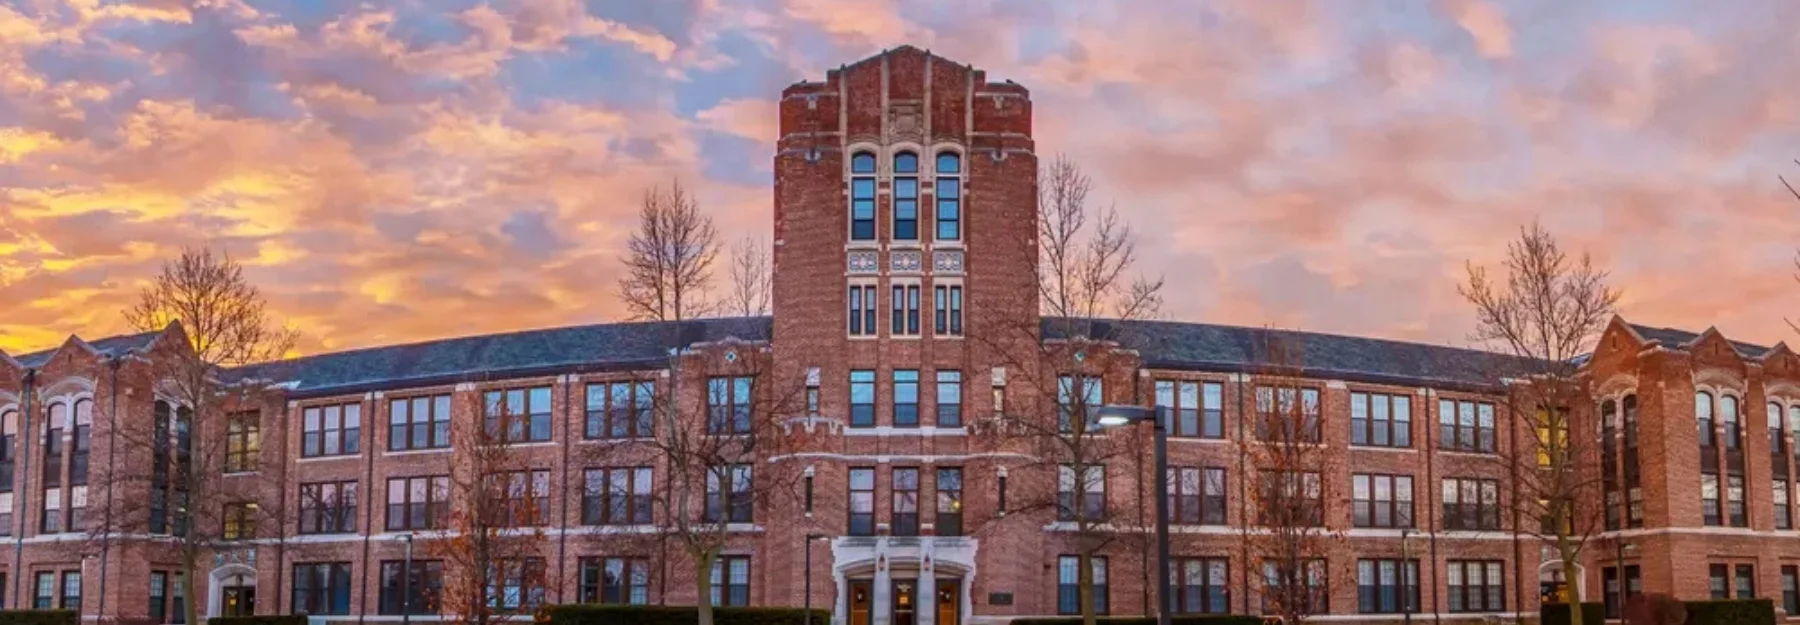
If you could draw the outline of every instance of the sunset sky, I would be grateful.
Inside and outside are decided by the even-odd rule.
[[[303,331],[306,352],[511,329],[617,320],[617,258],[646,186],[679,177],[729,233],[769,237],[774,100],[783,86],[907,42],[1032,88],[1040,155],[1064,152],[1081,161],[1139,232],[1145,270],[1168,276],[1168,318],[1467,344],[1473,316],[1454,291],[1466,260],[1492,264],[1520,225],[1537,216],[1569,246],[1591,252],[1625,292],[1621,312],[1637,323],[1723,330],[1730,337],[1769,344],[1794,338],[1783,317],[1800,315],[1793,260],[1800,243],[1800,206],[1776,176],[1800,177],[1800,4],[1789,0],[1596,2],[1067,0],[278,0],[0,1],[0,348],[15,353],[54,346],[72,332],[92,339],[124,330],[121,314],[141,281],[184,244],[219,245],[247,263],[279,316]]]

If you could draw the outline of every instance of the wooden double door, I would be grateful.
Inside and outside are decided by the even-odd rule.
[[[927,603],[921,604],[920,589],[916,579],[896,579],[891,581],[888,610],[888,625],[918,625],[920,609],[935,610],[935,625],[961,625],[960,620],[961,581],[953,578],[936,579],[935,597],[925,598]],[[849,581],[848,605],[849,625],[873,625],[872,615],[875,608],[873,600],[873,581],[866,579],[854,579]]]

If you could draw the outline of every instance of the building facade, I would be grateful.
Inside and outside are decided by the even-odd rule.
[[[181,330],[87,341],[0,361],[0,524],[13,553],[0,559],[0,599],[6,607],[73,607],[88,615],[174,623],[189,600],[205,615],[308,613],[323,621],[401,621],[401,593],[412,583],[429,590],[444,564],[421,547],[461,505],[448,483],[464,436],[497,419],[517,424],[518,485],[541,497],[536,581],[510,583],[501,601],[695,603],[694,564],[667,546],[665,509],[646,503],[669,488],[669,462],[648,443],[658,401],[725,415],[756,412],[758,453],[705,487],[720,502],[730,536],[708,586],[718,604],[830,606],[836,625],[964,625],[1075,612],[1080,551],[1094,547],[1095,606],[1112,615],[1149,614],[1156,602],[1150,466],[1142,428],[1076,436],[1112,448],[1093,472],[1074,469],[1054,430],[1030,430],[1105,403],[1168,408],[1174,577],[1179,612],[1260,613],[1263,564],[1248,545],[1256,527],[1256,416],[1282,396],[1313,418],[1332,457],[1307,484],[1332,541],[1311,574],[1333,622],[1471,621],[1536,612],[1544,595],[1570,586],[1517,511],[1511,462],[1531,439],[1507,412],[1505,386],[1483,371],[1492,354],[1375,339],[1172,322],[1043,319],[1039,313],[1036,151],[1027,89],[912,47],[900,47],[783,90],[775,156],[773,316],[530,330],[325,354],[233,371],[221,416],[192,426],[162,367],[186,345]],[[1571,581],[1592,601],[1603,591],[1772,597],[1792,615],[1800,593],[1800,530],[1794,530],[1794,425],[1800,422],[1800,360],[1783,346],[1764,348],[1615,320],[1582,370],[1594,393],[1576,424],[1602,441],[1607,526]],[[219,485],[201,498],[180,491],[167,478],[190,434],[223,442]],[[221,526],[192,598],[180,591],[180,559],[169,538],[187,521]],[[760,478],[793,485],[725,513],[726,490]],[[1270,363],[1271,341],[1292,345],[1297,362]],[[400,574],[410,548],[414,577]]]

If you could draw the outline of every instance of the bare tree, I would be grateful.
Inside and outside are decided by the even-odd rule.
[[[424,549],[443,561],[443,594],[440,604],[452,622],[481,625],[529,615],[542,605],[549,580],[543,550],[551,511],[548,501],[552,484],[549,470],[533,470],[514,445],[525,438],[528,417],[507,406],[507,393],[490,391],[485,398],[484,424],[454,438],[455,451],[449,483],[451,499],[460,505],[450,512],[446,529],[428,539]],[[409,589],[417,587],[410,579],[402,586]],[[423,596],[428,605],[440,599]]]
[[[141,290],[136,304],[124,312],[127,322],[144,332],[160,331],[178,322],[189,344],[159,355],[153,364],[158,392],[174,400],[172,409],[159,408],[151,423],[124,423],[108,439],[121,460],[100,477],[110,488],[144,493],[143,498],[128,497],[109,503],[99,523],[89,524],[90,533],[105,541],[118,532],[145,532],[171,535],[170,545],[181,565],[182,591],[187,598],[205,596],[195,592],[200,566],[214,547],[251,536],[243,534],[258,516],[272,516],[286,509],[279,502],[257,501],[273,489],[241,480],[227,483],[226,473],[253,469],[241,441],[250,417],[235,410],[252,400],[248,389],[230,389],[222,379],[225,369],[280,358],[292,348],[297,334],[275,323],[260,291],[244,277],[242,266],[227,255],[204,248],[185,248],[177,259],[165,263],[160,274]],[[186,622],[198,622],[199,601],[186,602]]]
[[[1302,383],[1304,347],[1297,337],[1265,331],[1258,359],[1262,364],[1255,396],[1254,441],[1247,444],[1247,461],[1256,473],[1248,502],[1254,525],[1244,533],[1249,554],[1260,562],[1262,578],[1258,587],[1264,614],[1280,617],[1282,623],[1298,624],[1327,611],[1327,555],[1345,539],[1341,530],[1328,526],[1325,516],[1327,477],[1341,474],[1341,456],[1326,443],[1322,432],[1320,390]]]
[[[713,624],[713,606],[720,601],[731,602],[733,569],[715,570],[735,535],[759,521],[757,509],[778,497],[790,496],[798,476],[786,465],[766,461],[782,451],[781,419],[799,413],[800,385],[786,385],[772,374],[767,343],[727,339],[713,344],[683,345],[677,342],[683,330],[673,324],[661,333],[669,348],[668,371],[647,410],[634,410],[629,418],[639,421],[634,449],[608,451],[610,461],[651,459],[662,466],[654,489],[627,492],[623,481],[588,485],[588,500],[595,503],[608,496],[614,510],[623,511],[622,501],[637,507],[647,506],[654,515],[654,533],[640,537],[663,548],[665,572],[671,564],[690,565],[701,625]],[[721,580],[720,597],[713,597],[715,575]],[[670,562],[670,549],[680,562]]]
[[[1092,418],[1096,409],[1108,403],[1107,397],[1129,397],[1124,388],[1106,389],[1107,380],[1129,383],[1136,369],[1128,354],[1136,338],[1121,330],[1125,322],[1154,318],[1160,306],[1162,280],[1137,275],[1135,237],[1113,208],[1096,209],[1087,202],[1093,183],[1073,160],[1060,156],[1040,169],[1038,205],[1038,238],[1042,262],[1037,280],[1042,317],[1005,322],[993,335],[973,338],[990,344],[1002,359],[1013,401],[981,427],[1002,446],[1021,451],[1032,459],[1015,467],[1018,480],[1042,480],[1043,488],[1020,488],[1023,493],[1042,493],[1035,501],[1028,495],[1009,505],[1009,516],[1039,517],[1033,512],[1053,513],[1055,522],[1063,526],[1077,558],[1077,606],[1086,625],[1096,623],[1094,561],[1107,550],[1119,544],[1147,553],[1150,544],[1138,530],[1148,522],[1141,491],[1134,506],[1117,498],[1107,501],[1108,483],[1131,483],[1105,473],[1109,467],[1130,466],[1145,475],[1143,447],[1147,440],[1143,428],[1101,433]]]
[[[708,299],[712,278],[712,269],[720,248],[712,218],[702,213],[697,201],[677,180],[666,187],[654,187],[645,193],[641,203],[638,228],[628,241],[628,253],[622,260],[628,271],[619,284],[620,297],[632,320],[676,321],[709,315],[714,307]]]
[[[730,306],[733,312],[740,316],[761,316],[769,313],[772,275],[769,250],[754,236],[747,235],[733,245],[731,270],[732,286]]]
[[[1459,293],[1475,307],[1478,327],[1472,337],[1511,357],[1498,360],[1496,375],[1512,382],[1505,397],[1516,426],[1532,434],[1533,443],[1499,454],[1514,476],[1513,501],[1519,516],[1537,523],[1520,523],[1518,530],[1537,535],[1552,546],[1562,562],[1564,579],[1577,580],[1579,556],[1593,537],[1604,528],[1604,507],[1591,504],[1601,500],[1604,470],[1599,467],[1600,442],[1590,436],[1571,436],[1587,396],[1579,366],[1613,315],[1620,293],[1607,285],[1607,273],[1595,266],[1587,254],[1572,259],[1541,224],[1534,221],[1509,245],[1502,278],[1491,277],[1486,269],[1469,263],[1467,284],[1459,287]],[[1571,624],[1581,625],[1580,609],[1571,609]],[[1579,604],[1580,596],[1573,596],[1570,605]]]

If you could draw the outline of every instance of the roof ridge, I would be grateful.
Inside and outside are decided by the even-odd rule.
[[[1429,343],[1399,339],[1324,332],[1312,330],[1249,326],[1233,324],[1165,320],[1138,320],[1104,319],[1104,321],[1127,324],[1142,323],[1207,327],[1253,331],[1271,331],[1341,339],[1375,341],[1393,344],[1457,350],[1481,354],[1508,356],[1506,353],[1472,347],[1467,347],[1445,344]]]
[[[650,326],[674,324],[749,321],[772,319],[770,315],[753,316],[705,317],[675,321],[622,321],[575,324],[518,329],[486,333],[478,333],[394,343],[381,344],[321,352],[285,359],[248,364],[237,368],[241,369],[280,364],[299,363],[323,358],[345,356],[377,351],[401,349],[446,344],[458,341],[491,339],[522,336],[532,334],[611,327]]]

